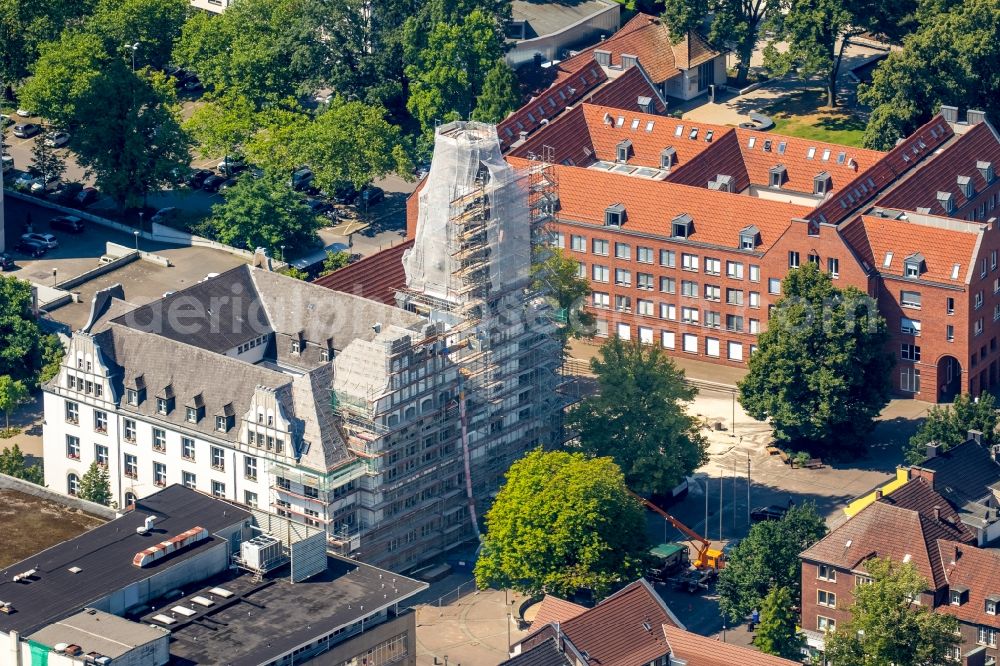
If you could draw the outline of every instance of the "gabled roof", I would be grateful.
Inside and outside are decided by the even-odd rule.
[[[638,102],[640,97],[648,98],[656,113],[662,114],[666,111],[666,107],[658,91],[654,88],[644,72],[641,68],[629,68],[623,74],[596,89],[587,101],[592,104],[608,106],[617,109],[636,112],[642,112]]]
[[[543,599],[538,609],[532,624],[539,627],[554,622],[562,623],[579,615],[587,611],[587,608],[578,604],[547,594]]]
[[[799,555],[802,559],[831,565],[841,569],[853,570],[864,569],[864,561],[873,557],[888,558],[896,562],[911,562],[934,590],[946,583],[937,545],[938,538],[967,542],[973,537],[961,523],[956,513],[940,495],[934,492],[924,480],[919,478],[912,480],[891,494],[871,504]],[[934,516],[935,507],[940,509],[940,519]]]
[[[949,215],[937,197],[938,192],[951,193],[955,212],[970,203],[962,188],[958,184],[958,177],[967,177],[974,190],[973,198],[985,191],[988,186],[996,183],[997,175],[988,185],[977,167],[977,161],[991,162],[996,173],[1000,176],[1000,141],[987,123],[979,123],[957,138],[911,177],[905,180],[879,200],[879,206],[915,211],[919,208],[925,208],[935,215]]]
[[[990,450],[973,440],[968,441],[925,460],[915,467],[933,471],[933,488],[961,513],[966,510],[972,510],[980,514],[971,506],[992,495],[991,487],[1000,481],[1000,466],[994,460]]]
[[[399,244],[381,251],[314,281],[314,284],[338,291],[344,292],[390,305],[395,305],[395,292],[405,286],[405,273],[401,257],[405,251],[413,246],[414,240],[410,239]]]
[[[950,541],[938,540],[941,564],[949,587],[965,587],[969,590],[968,601],[960,605],[943,604],[935,610],[957,617],[960,621],[1000,628],[1000,615],[985,613],[985,602],[987,597],[991,597],[1000,605],[1000,551],[993,549],[982,549],[966,544]]]
[[[579,63],[591,60],[595,50],[609,51],[611,66],[622,66],[622,55],[637,56],[640,64],[655,84],[659,84],[677,75],[683,70],[691,69],[720,55],[719,51],[712,49],[703,37],[691,30],[677,45],[672,43],[669,27],[658,18],[645,13],[639,13],[617,32],[606,40],[564,61],[563,66],[573,70]]]
[[[843,237],[870,269],[886,275],[904,276],[904,258],[917,253],[923,254],[924,264],[920,279],[948,284],[959,285],[966,283],[969,269],[974,261],[984,227],[977,223],[964,223],[943,219],[938,222],[931,218],[922,217],[909,220],[886,218],[864,215],[841,228]],[[890,266],[884,266],[886,256],[891,251],[893,256]]]
[[[670,625],[664,625],[663,629],[670,647],[671,657],[684,660],[687,666],[796,666],[800,663],[763,653],[753,649],[719,641],[715,639],[689,632]]]
[[[738,135],[733,129],[729,128],[697,155],[697,159],[680,162],[676,171],[672,171],[667,180],[674,183],[683,184],[706,189],[709,181],[714,180],[720,175],[729,175],[732,179],[732,192],[742,192],[751,185],[751,179],[741,152]]]
[[[762,252],[767,250],[789,226],[792,219],[804,216],[810,209],[804,206],[694,187],[589,169],[554,166],[555,176],[559,184],[560,221],[572,221],[602,227],[605,222],[605,209],[619,202],[626,208],[626,221],[622,229],[666,237],[672,234],[671,220],[683,214],[689,214],[693,220],[693,231],[687,240],[693,243],[729,248],[739,248],[740,230],[755,224],[760,230],[760,242],[756,250]],[[508,158],[515,167],[526,167],[529,162],[517,158]]]
[[[539,644],[503,662],[498,666],[572,666],[573,662],[561,651],[557,645],[555,637],[550,637]]]

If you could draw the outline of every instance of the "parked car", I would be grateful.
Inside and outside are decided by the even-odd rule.
[[[219,161],[215,168],[218,172],[224,175],[234,175],[242,171],[246,170],[247,166],[245,160],[236,156],[229,156]]]
[[[31,111],[24,108],[17,108],[16,113],[19,117],[26,118],[31,117],[34,115]]]
[[[0,271],[8,271],[13,270],[16,266],[13,258],[9,255],[5,253],[0,253]]]
[[[40,133],[41,131],[41,126],[34,123],[25,123],[21,124],[15,125],[13,132],[14,136],[21,138],[30,138]]]
[[[728,561],[729,557],[733,550],[737,548],[742,541],[741,537],[730,540],[722,549],[724,555],[724,559]]]
[[[55,230],[65,231],[71,233],[81,233],[86,229],[81,218],[74,216],[55,216],[50,221],[50,227]]]
[[[183,86],[183,89],[188,92],[195,92],[203,90],[203,86],[199,79],[192,77],[186,81]]]
[[[8,115],[4,114],[0,114],[0,129],[6,127],[15,123],[15,121]]]
[[[202,190],[206,192],[213,193],[218,192],[222,184],[226,182],[226,178],[220,175],[212,174],[203,181]]]
[[[75,197],[75,204],[82,208],[89,206],[98,200],[99,196],[99,192],[96,188],[90,187],[84,187]]]
[[[761,522],[773,520],[780,520],[788,511],[787,507],[775,505],[755,508],[751,512],[751,520],[754,522]]]
[[[219,187],[219,191],[223,192],[233,187],[237,183],[239,179],[234,176],[226,179]]]
[[[168,207],[158,210],[150,219],[151,222],[156,223],[163,224],[177,217],[179,210],[175,207]]]
[[[205,169],[201,169],[192,172],[187,178],[186,183],[191,187],[195,189],[201,188],[207,178],[215,175],[212,171]]]
[[[44,245],[35,241],[21,239],[15,248],[16,251],[22,254],[35,258],[43,256],[47,251],[47,247]]]
[[[333,206],[329,202],[322,199],[312,198],[306,198],[306,204],[314,215],[324,215],[333,211]]]
[[[336,203],[344,205],[351,205],[357,198],[359,193],[355,187],[352,184],[348,183],[334,188],[333,199]]]
[[[63,131],[54,131],[47,134],[44,140],[45,145],[47,146],[56,148],[61,147],[67,144],[70,138],[70,133]]]
[[[27,172],[22,172],[14,181],[13,186],[15,190],[24,191],[30,191],[33,185],[36,181],[40,183],[40,179]]]
[[[2,155],[0,158],[0,163],[2,163],[2,173],[6,174],[14,169],[14,160],[12,156],[8,155]]]
[[[384,199],[384,190],[376,186],[368,185],[361,192],[361,203],[366,207],[376,205]]]
[[[55,191],[59,189],[61,185],[58,174],[51,174],[43,180],[41,177],[36,178],[30,187],[30,192],[36,194]]]
[[[308,168],[303,168],[293,172],[291,179],[291,185],[294,190],[301,191],[307,188],[314,178],[313,172]]]
[[[57,248],[59,244],[58,241],[54,235],[46,233],[37,233],[36,232],[23,234],[20,240],[34,242],[42,245],[49,249]]]
[[[76,182],[63,183],[55,195],[55,201],[62,205],[73,205],[76,197],[83,188],[83,184]]]

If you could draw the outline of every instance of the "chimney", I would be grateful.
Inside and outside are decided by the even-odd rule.
[[[941,447],[939,443],[933,441],[926,444],[926,457],[929,459],[936,457]]]
[[[940,108],[940,113],[946,122],[951,123],[958,123],[958,106],[942,105]]]
[[[975,125],[981,123],[985,121],[985,112],[981,110],[969,109],[967,112],[967,122],[969,126]]]
[[[960,558],[961,554],[958,544],[955,544],[954,547],[952,560],[952,564],[956,564]]]
[[[982,437],[983,433],[981,431],[972,429],[974,430],[968,430],[967,435],[967,439],[975,441],[978,445],[982,443]]]
[[[933,510],[934,518],[936,522],[941,522],[941,507],[938,505],[934,505]]]
[[[880,487],[875,490],[875,500],[877,501],[882,499],[883,497],[883,491]]]

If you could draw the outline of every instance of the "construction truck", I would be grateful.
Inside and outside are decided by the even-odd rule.
[[[646,572],[646,578],[654,582],[665,583],[672,579],[676,574],[690,569],[689,549],[687,543],[662,543],[650,549],[651,565]]]
[[[725,567],[724,554],[721,550],[712,548],[710,541],[693,530],[652,502],[631,491],[628,491],[645,506],[659,514],[690,541],[697,554],[692,564],[698,570],[716,572]]]

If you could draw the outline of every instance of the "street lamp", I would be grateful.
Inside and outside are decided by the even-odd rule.
[[[280,259],[283,263],[285,260],[285,245],[281,245],[280,247],[281,251],[281,257]]]
[[[53,279],[53,287],[55,287],[57,283],[57,269],[53,267],[52,271]]]
[[[135,240],[135,246],[136,252],[139,252],[139,232],[140,231],[137,230],[133,231],[133,232]]]
[[[131,44],[126,44],[125,48],[131,50],[131,58],[132,70],[134,74],[135,68],[135,55],[136,51],[140,48],[140,42],[137,41]]]

